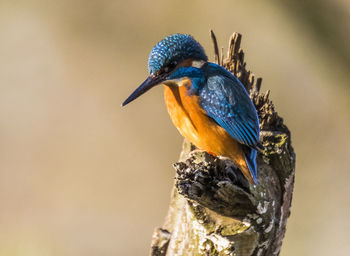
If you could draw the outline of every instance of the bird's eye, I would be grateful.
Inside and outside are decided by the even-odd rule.
[[[178,62],[174,61],[169,64],[169,68],[171,69],[176,67],[177,63]]]
[[[166,72],[168,72],[172,70],[176,67],[177,63],[177,62],[174,61],[172,62],[165,67],[164,70]]]

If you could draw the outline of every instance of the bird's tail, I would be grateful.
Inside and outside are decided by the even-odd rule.
[[[256,162],[257,150],[251,148],[245,145],[239,145],[239,150],[234,152],[234,153],[230,152],[230,157],[238,166],[244,176],[249,182],[251,184],[257,184],[257,167]]]
[[[246,164],[248,168],[249,172],[250,180],[249,178],[247,179],[251,182],[249,183],[257,184],[257,166],[256,162],[257,150],[256,150],[244,145],[242,145],[243,147],[243,151],[245,159]]]

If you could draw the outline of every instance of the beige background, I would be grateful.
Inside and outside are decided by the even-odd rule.
[[[120,107],[121,102],[147,77],[147,57],[154,44],[169,34],[179,32],[192,34],[207,50],[208,55],[213,58],[209,29],[214,29],[221,45],[226,47],[229,36],[234,31],[242,32],[248,67],[256,74],[263,77],[263,90],[271,89],[271,96],[278,110],[291,130],[297,157],[297,174],[292,213],[282,251],[282,256],[303,255],[349,255],[350,245],[350,189],[349,150],[350,146],[349,83],[349,42],[350,6],[347,0],[306,1],[309,5],[295,4],[299,1],[223,1],[216,4],[212,1],[124,1],[90,0],[31,1],[1,0],[0,8],[0,255],[100,255],[147,255],[153,228],[161,225],[166,212],[174,173],[171,164],[176,161],[181,147],[182,139],[170,122],[163,103],[162,88],[156,88],[124,109]]]

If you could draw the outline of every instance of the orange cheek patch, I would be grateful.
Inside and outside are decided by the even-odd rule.
[[[188,67],[192,66],[193,59],[188,59],[184,60],[181,64],[180,62],[179,67]]]

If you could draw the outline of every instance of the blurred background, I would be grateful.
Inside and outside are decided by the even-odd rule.
[[[297,167],[294,200],[281,255],[350,255],[350,185],[349,149],[350,145],[350,75],[350,2],[346,0],[222,1],[216,4],[212,1],[141,1],[81,0],[35,1],[1,0],[0,5],[0,211],[0,255],[85,255],[148,255],[153,228],[162,225],[167,210],[174,173],[171,165],[177,160],[181,147],[182,139],[168,117],[163,101],[162,88],[156,88],[123,109],[119,105],[147,76],[147,60],[149,52],[156,43],[167,35],[180,32],[192,34],[204,47],[212,61],[213,52],[209,34],[210,28],[215,31],[221,46],[227,47],[229,36],[235,31],[243,34],[243,45],[249,69],[263,78],[262,91],[270,90],[276,108],[292,132],[292,141],[297,154]]]

